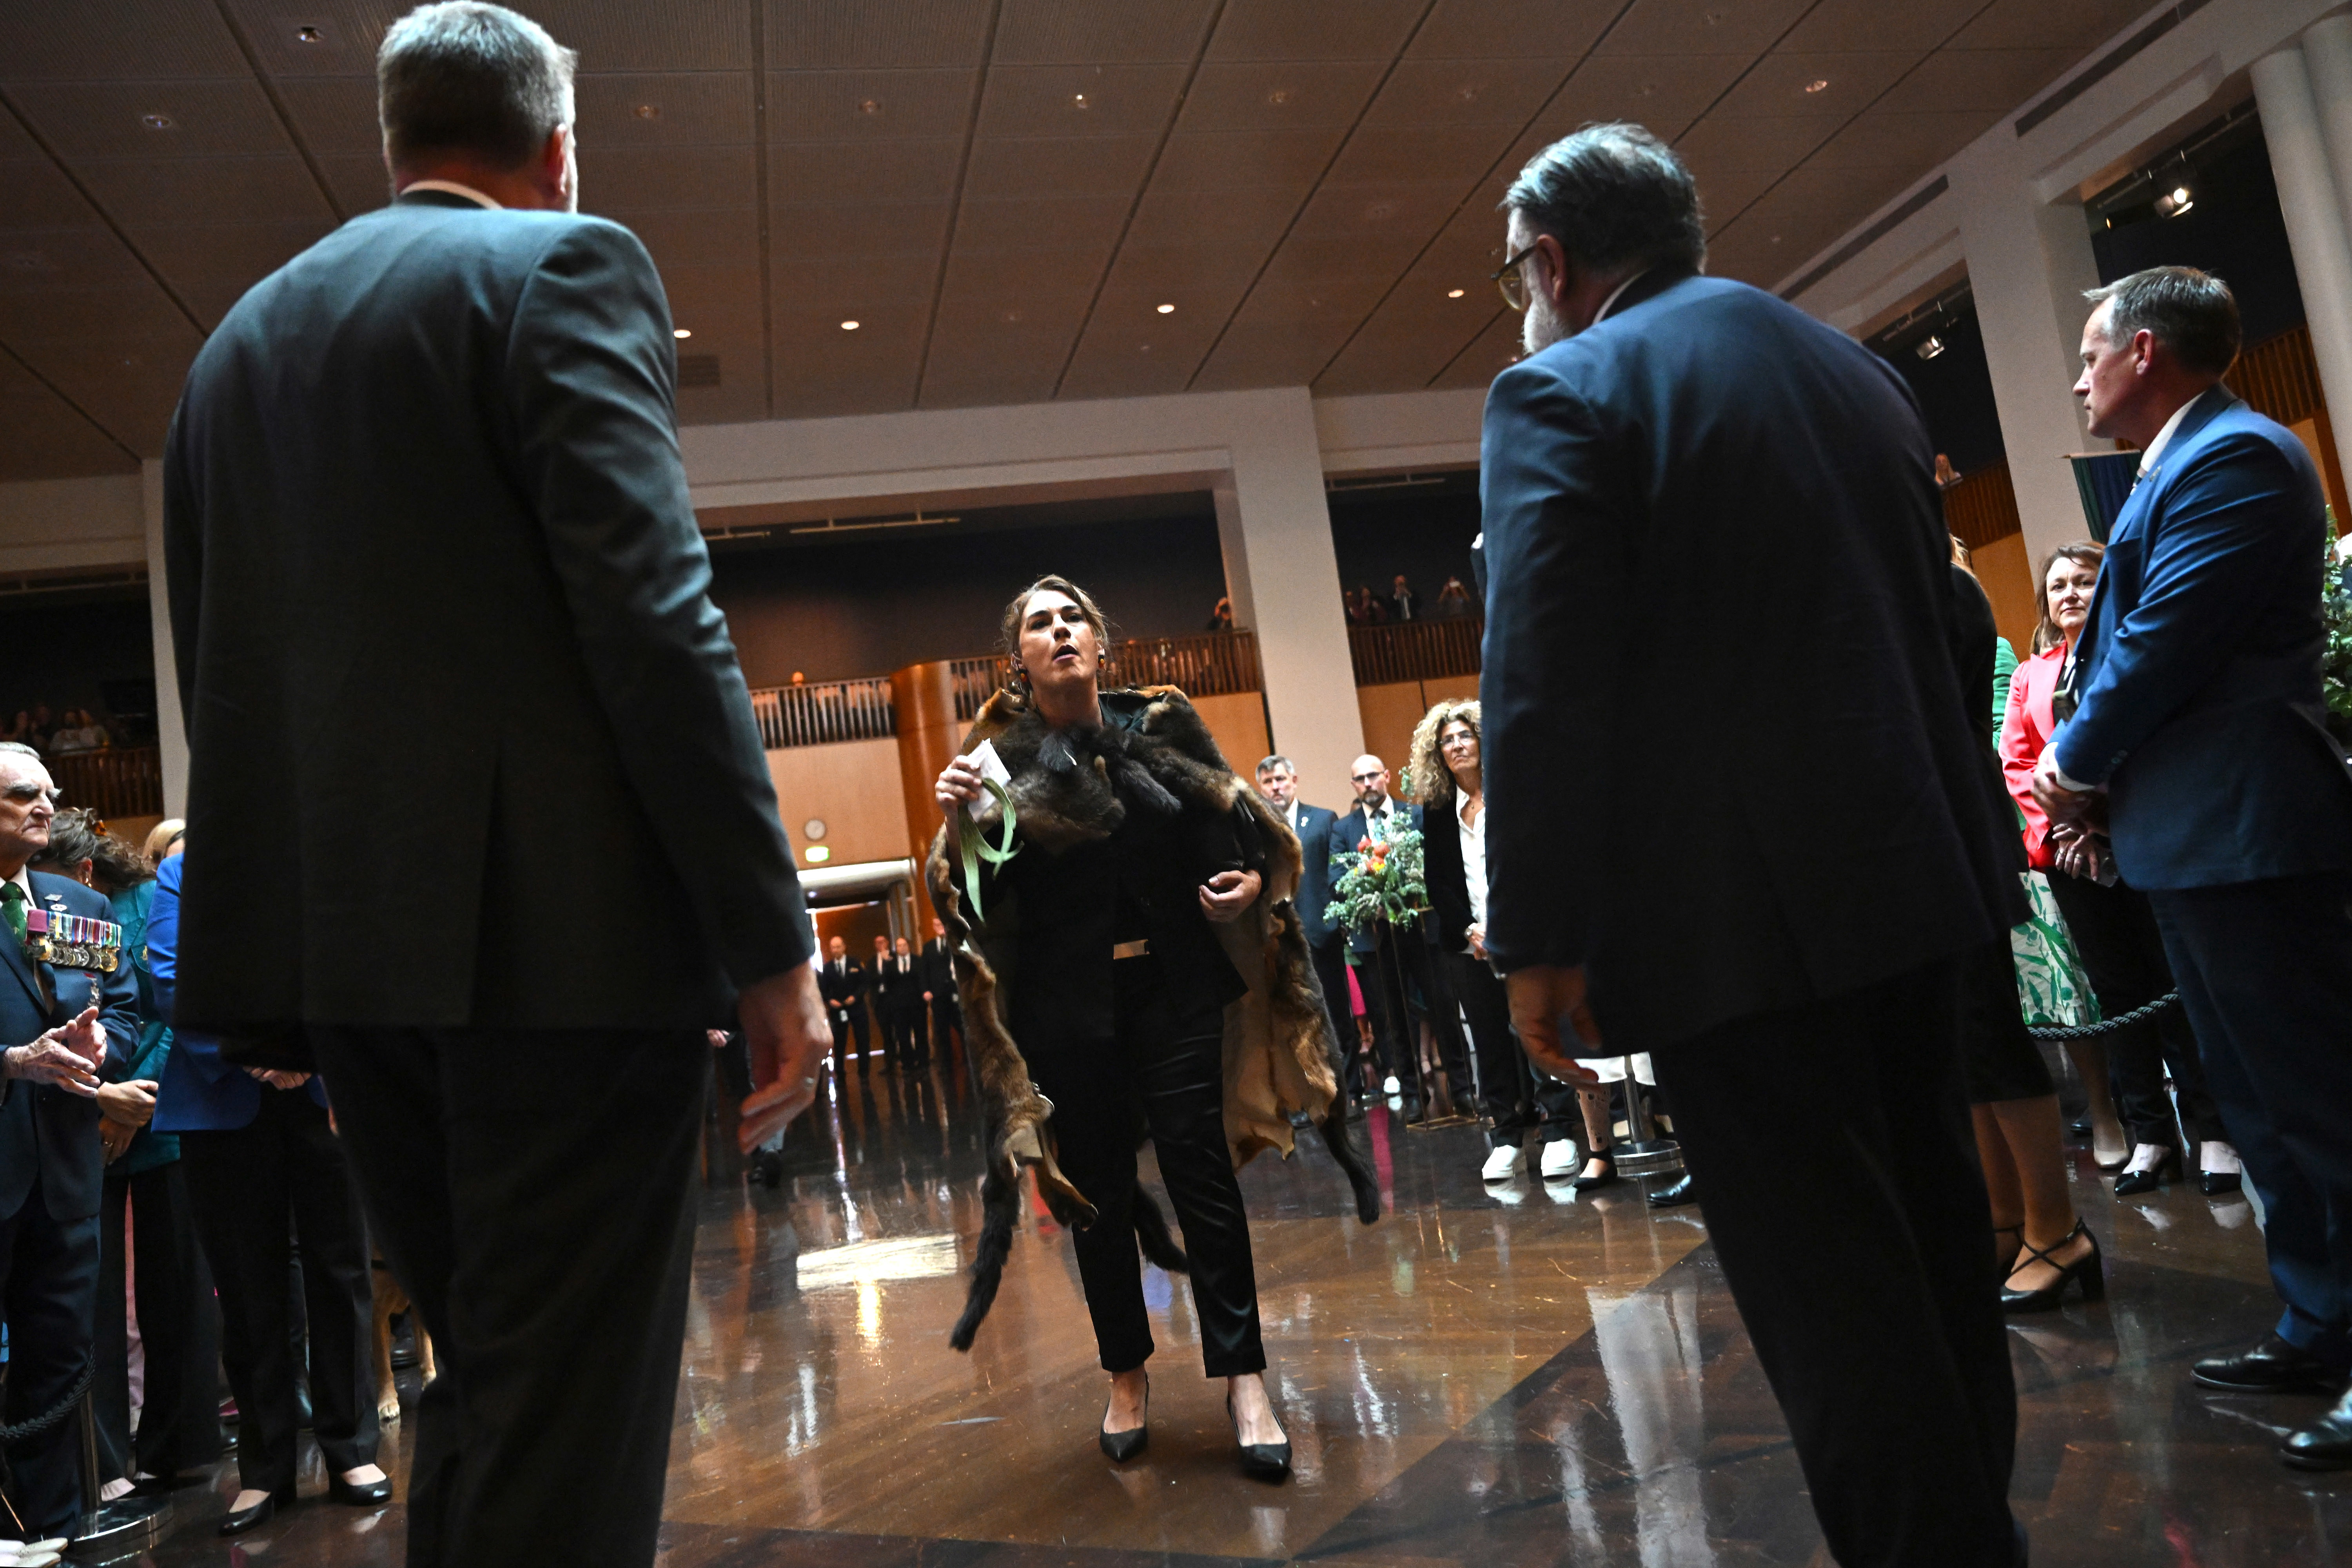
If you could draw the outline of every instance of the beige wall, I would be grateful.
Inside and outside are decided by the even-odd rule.
[[[1192,702],[1231,768],[1244,779],[1253,777],[1255,764],[1270,751],[1263,696],[1254,692],[1192,698]]]
[[[911,853],[901,793],[898,740],[887,738],[767,751],[767,760],[797,863],[807,866],[805,824],[812,817],[824,820],[828,831],[824,842],[831,851],[828,863],[844,864],[904,858]]]
[[[1992,605],[2000,634],[2009,641],[2021,660],[2032,655],[2032,640],[2038,619],[2035,588],[2023,533],[2010,535],[1971,550],[1971,564]]]
[[[1394,777],[1401,774],[1409,761],[1412,732],[1428,709],[1441,700],[1475,699],[1478,695],[1478,676],[1469,675],[1432,680],[1358,687],[1358,698],[1368,749],[1381,758]],[[1352,800],[1352,789],[1348,779],[1307,781],[1302,786],[1302,796],[1318,804],[1343,806]]]

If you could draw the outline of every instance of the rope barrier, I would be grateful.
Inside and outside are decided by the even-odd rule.
[[[39,1415],[26,1421],[0,1427],[0,1445],[14,1444],[41,1434],[60,1423],[71,1413],[93,1385],[97,1362],[93,1354],[71,1389],[56,1404]]]
[[[2095,1038],[2150,1018],[2178,1002],[2178,990],[2168,993],[2126,1013],[2092,1024],[2070,1026],[2029,1026],[2028,1031],[2034,1039],[2061,1041]]]

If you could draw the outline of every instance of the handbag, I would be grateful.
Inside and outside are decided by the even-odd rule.
[[[2029,1027],[2077,1027],[2101,1021],[2099,1003],[2044,873],[2030,871],[2021,873],[2032,910],[2032,917],[2011,929],[2011,943],[2022,1012]]]

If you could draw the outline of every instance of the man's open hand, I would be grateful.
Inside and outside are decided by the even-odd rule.
[[[739,1017],[749,1050],[755,1090],[740,1105],[738,1145],[746,1155],[766,1142],[814,1102],[817,1070],[831,1044],[831,1034],[814,969],[800,965],[744,989],[739,999]]]
[[[1530,1061],[1548,1076],[1580,1088],[1598,1088],[1601,1082],[1597,1074],[1573,1059],[1580,1048],[1589,1054],[1600,1045],[1600,1034],[1586,1001],[1585,972],[1581,967],[1536,966],[1513,971],[1505,977],[1512,1023]],[[1560,1025],[1565,1018],[1576,1039],[1564,1040]]]

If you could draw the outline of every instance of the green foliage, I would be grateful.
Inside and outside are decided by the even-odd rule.
[[[1399,825],[1381,844],[1360,841],[1355,851],[1336,854],[1333,859],[1349,866],[1337,883],[1329,907],[1333,916],[1351,932],[1360,932],[1380,924],[1408,925],[1429,908],[1423,866],[1423,836],[1418,831]]]
[[[2331,508],[2324,546],[2321,604],[2325,636],[2322,669],[2328,727],[2340,744],[2352,745],[2352,590],[2346,585],[2343,563],[2336,558],[2335,523]]]

